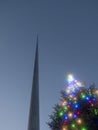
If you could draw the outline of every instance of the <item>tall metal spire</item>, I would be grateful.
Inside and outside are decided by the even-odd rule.
[[[38,65],[38,35],[37,37],[36,49],[35,58],[34,68],[33,79],[32,87],[31,98],[31,102],[30,106],[29,119],[28,126],[28,130],[39,130],[39,80]]]

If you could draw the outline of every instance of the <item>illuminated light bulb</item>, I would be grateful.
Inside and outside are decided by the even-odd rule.
[[[73,114],[72,112],[69,112],[68,115],[69,118],[72,118]]]
[[[76,114],[79,115],[82,113],[78,110],[77,112],[76,110]]]
[[[81,93],[81,98],[84,99],[86,97],[85,94]]]
[[[71,99],[73,99],[73,95],[71,95],[73,94],[69,95],[69,99],[73,100]]]
[[[62,104],[62,106],[65,106],[67,103],[67,101],[63,101]]]
[[[63,125],[62,130],[68,130],[68,126],[64,126]]]
[[[97,89],[94,93],[98,96],[98,91]]]
[[[72,128],[75,128],[76,126],[73,122],[71,125]]]
[[[64,106],[64,111],[67,111],[68,110],[67,106]]]
[[[67,79],[69,83],[74,81],[74,78],[72,74],[69,74],[68,77],[68,79]]]
[[[65,90],[67,91],[66,92],[69,94],[71,91],[69,88]]]
[[[68,118],[69,117],[65,116],[65,120],[68,120]]]
[[[90,100],[90,96],[89,98],[87,95],[86,100]]]
[[[80,87],[82,84],[82,83],[78,81],[76,84]]]
[[[96,98],[91,99],[94,101],[96,101]]]
[[[68,121],[66,120],[63,121],[64,125],[66,125]]]
[[[76,119],[77,117],[76,113],[75,115],[74,113],[73,118]]]
[[[76,83],[79,81],[75,80],[73,81]]]
[[[96,109],[94,109],[95,116],[96,115],[98,115],[98,110]]]
[[[81,130],[88,130],[84,127],[82,127]]]
[[[68,120],[68,116],[66,114],[64,117],[64,120]]]
[[[95,105],[91,104],[92,107]]]
[[[77,97],[74,97],[73,100],[77,100]]]
[[[79,104],[75,104],[74,107],[74,108],[78,108],[79,106]]]
[[[68,96],[71,98],[73,98],[73,96],[71,95]]]
[[[63,112],[61,112],[63,111],[59,112],[59,116],[62,117],[63,116]]]
[[[82,121],[79,117],[79,120],[78,118],[76,122],[79,124],[83,123],[82,122]]]
[[[67,106],[69,109],[71,107],[69,103]]]

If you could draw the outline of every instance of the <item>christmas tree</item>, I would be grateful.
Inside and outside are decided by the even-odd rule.
[[[68,76],[67,81],[65,86],[65,90],[61,92],[61,100],[60,104],[56,104],[54,107],[54,112],[50,116],[50,120],[48,123],[48,124],[51,129],[52,130],[98,130],[98,90],[95,86],[94,84],[93,84],[88,87],[81,82],[77,80],[71,74],[69,75]]]

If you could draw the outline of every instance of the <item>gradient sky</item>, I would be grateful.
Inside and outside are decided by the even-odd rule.
[[[50,130],[46,124],[49,118],[48,115],[52,113],[54,104],[59,103],[60,91],[65,88],[65,81],[67,73],[74,73],[78,79],[87,83],[88,84],[94,81],[98,86],[98,0],[26,0],[0,0],[0,130],[27,130],[29,109],[32,80],[33,74],[34,58],[36,42],[36,35],[38,32],[39,38],[39,66],[40,100],[40,124],[41,130]]]

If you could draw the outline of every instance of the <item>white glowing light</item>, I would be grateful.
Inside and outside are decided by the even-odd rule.
[[[67,87],[66,91],[68,94],[72,91],[68,88]]]
[[[98,95],[98,90],[97,91],[96,89],[95,94]]]
[[[79,86],[83,85],[82,84],[82,83],[78,81],[77,84]]]
[[[69,118],[72,118],[73,114],[72,112],[69,112],[68,115]]]
[[[80,124],[82,123],[82,120],[81,119],[77,119],[77,123]]]
[[[68,76],[68,80],[67,78],[68,82],[70,82],[74,81],[74,78],[72,74],[69,74]]]
[[[73,100],[77,100],[77,97],[74,97]]]
[[[63,101],[62,104],[62,106],[65,106],[67,103],[67,101]]]

